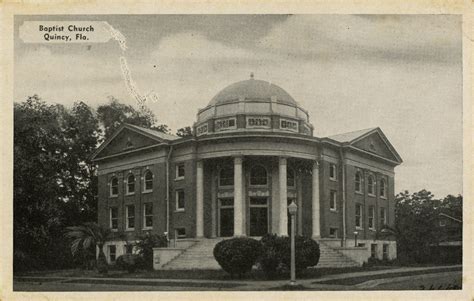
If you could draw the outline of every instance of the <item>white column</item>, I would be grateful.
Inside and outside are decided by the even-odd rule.
[[[196,237],[202,237],[204,236],[203,225],[203,207],[204,193],[203,189],[204,184],[203,177],[203,162],[198,160],[197,165],[196,188]]]
[[[279,157],[279,180],[280,212],[280,216],[279,235],[288,236],[288,215],[287,210],[288,212],[287,205],[288,207],[287,200],[287,159],[283,157]]]
[[[243,184],[242,180],[243,176],[242,161],[242,157],[235,157],[234,160],[234,236],[244,236],[245,234],[243,230]]]
[[[316,160],[314,163],[313,161],[312,180],[312,234],[313,238],[320,238],[320,203],[319,180],[319,164]]]

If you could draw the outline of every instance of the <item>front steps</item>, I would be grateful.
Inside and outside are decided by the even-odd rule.
[[[181,254],[163,266],[162,269],[169,270],[179,270],[198,269],[219,270],[221,267],[214,258],[213,253],[214,246],[219,242],[223,240],[223,238],[215,238],[211,239],[200,239],[193,245],[189,247]],[[354,267],[359,266],[359,264],[336,250],[327,245],[323,242],[319,241],[321,256],[318,264],[315,268],[333,268]]]

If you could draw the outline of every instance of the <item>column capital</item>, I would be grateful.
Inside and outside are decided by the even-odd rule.
[[[318,169],[320,166],[320,160],[317,159],[313,161],[313,168],[314,168]]]
[[[279,164],[287,164],[287,158],[289,157],[284,156],[280,156],[278,157],[279,159]]]
[[[203,160],[197,160],[196,163],[198,168],[202,168],[203,166]]]
[[[242,164],[243,160],[243,156],[234,156],[234,164]]]

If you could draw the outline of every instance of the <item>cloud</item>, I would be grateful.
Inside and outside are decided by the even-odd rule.
[[[272,29],[259,43],[261,47],[278,53],[295,54],[320,57],[324,59],[357,58],[388,60],[408,60],[450,61],[454,59],[461,60],[461,17],[455,16],[435,15],[416,16],[382,15],[375,16],[367,15],[294,15]]]

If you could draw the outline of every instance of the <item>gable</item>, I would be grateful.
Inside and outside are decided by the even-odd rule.
[[[361,149],[370,153],[373,153],[393,161],[400,161],[395,155],[381,136],[377,131],[376,131],[371,134],[365,137],[352,143],[354,147]]]
[[[99,158],[104,157],[128,151],[145,147],[159,144],[160,142],[144,135],[131,130],[127,128],[123,128],[101,151],[94,157]]]

